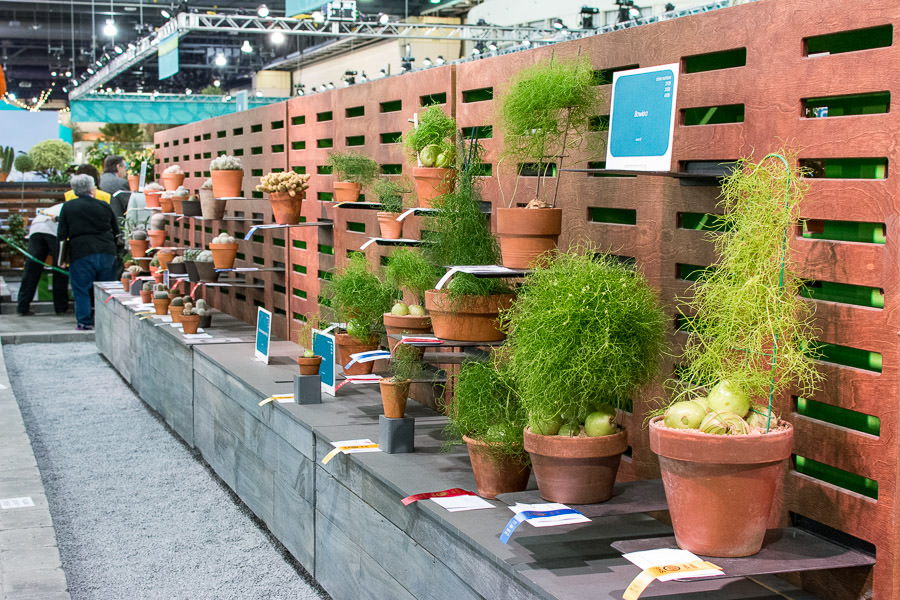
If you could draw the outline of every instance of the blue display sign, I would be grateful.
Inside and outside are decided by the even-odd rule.
[[[335,336],[325,331],[313,330],[312,337],[312,349],[314,353],[322,358],[319,370],[321,381],[322,391],[334,397],[335,393],[336,371],[335,342]]]
[[[272,313],[262,307],[258,307],[255,353],[256,358],[268,364],[269,360],[271,325]]]

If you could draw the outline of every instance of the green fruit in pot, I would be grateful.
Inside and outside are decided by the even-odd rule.
[[[706,415],[706,412],[701,405],[693,401],[681,401],[672,404],[665,413],[664,421],[665,427],[680,429],[695,429],[699,428]]]
[[[616,422],[616,413],[614,409],[607,405],[587,415],[584,426],[586,435],[590,437],[595,437],[611,435],[617,432],[618,428]]]
[[[397,316],[405,316],[410,314],[409,307],[405,303],[401,302],[397,302],[392,306],[391,310],[391,314]]]
[[[304,354],[303,352],[303,357],[306,358],[311,358],[315,356],[315,353],[311,350],[305,350]]]
[[[704,411],[704,413],[710,410],[708,399],[706,396],[700,396],[702,397],[693,398],[692,401],[699,405]]]
[[[420,305],[414,304],[408,306],[409,315],[414,316],[419,316],[417,317],[425,316],[425,309]]]
[[[779,417],[765,405],[753,405],[749,415],[745,418],[749,426],[762,432],[773,429],[778,427],[780,423]]]
[[[530,419],[528,425],[532,432],[539,435],[556,435],[559,431],[563,421],[557,416],[552,419],[544,420]]]
[[[707,398],[710,410],[717,412],[729,412],[734,413],[743,418],[749,412],[750,406],[750,399],[746,392],[731,383],[727,380],[722,380],[712,388]]]
[[[435,164],[440,153],[440,147],[435,144],[428,145],[419,152],[419,159],[424,167],[433,167]]]
[[[735,413],[726,411],[720,412],[713,411],[708,413],[700,425],[700,430],[705,433],[720,435],[733,435],[746,434],[751,432],[751,428],[741,416]]]
[[[440,168],[451,168],[453,161],[453,151],[446,151],[438,154],[434,164],[435,167]]]
[[[565,436],[574,437],[579,435],[581,431],[581,425],[577,424],[563,423],[559,429],[557,435],[560,436]]]

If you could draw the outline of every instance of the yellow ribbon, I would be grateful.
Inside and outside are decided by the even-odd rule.
[[[327,454],[321,461],[324,466],[326,464],[334,458],[337,454],[346,450],[356,449],[371,448],[378,448],[378,444],[365,444],[367,445],[341,446],[335,448]]]
[[[623,600],[635,600],[639,597],[649,584],[661,576],[696,571],[712,569],[721,569],[717,566],[707,561],[693,561],[695,562],[651,567],[644,570],[633,580],[626,589],[623,595]]]
[[[258,406],[262,406],[268,403],[283,399],[293,399],[293,394],[285,394],[281,395],[274,395],[266,398],[258,403]]]

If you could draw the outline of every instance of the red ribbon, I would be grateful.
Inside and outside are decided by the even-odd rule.
[[[417,501],[439,497],[472,496],[476,495],[475,493],[458,488],[453,488],[441,491],[422,493],[409,496],[405,498],[401,501],[404,506],[406,506]]]

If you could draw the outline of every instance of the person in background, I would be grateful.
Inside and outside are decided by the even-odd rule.
[[[78,330],[93,330],[92,291],[94,281],[111,281],[115,279],[116,243],[118,224],[110,206],[92,196],[96,186],[94,179],[88,175],[81,174],[72,176],[70,184],[77,197],[63,205],[58,221],[57,239],[68,244],[70,262],[69,273],[75,304],[75,312]]]
[[[28,242],[27,253],[39,260],[51,255],[53,260],[51,264],[55,266],[58,260],[59,244],[57,236],[57,225],[55,216],[39,212],[32,220],[27,237]],[[21,316],[29,316],[34,314],[29,308],[44,269],[44,264],[26,257],[24,271],[17,297],[17,314]],[[53,270],[52,281],[52,293],[54,308],[57,315],[63,315],[68,309],[68,276],[61,271]]]
[[[123,157],[116,155],[111,155],[106,158],[104,162],[104,172],[100,178],[98,186],[101,190],[111,195],[112,199],[110,205],[116,218],[119,219],[125,214],[130,196],[130,188],[127,178],[127,163]],[[119,191],[129,193],[123,193],[117,194]]]
[[[74,172],[74,174],[86,174],[91,176],[94,180],[96,186],[99,186],[101,178],[99,173],[96,168],[92,165],[86,163],[79,166]],[[93,192],[94,197],[107,203],[108,205],[111,201],[111,195],[99,189],[95,189],[94,194]],[[74,199],[76,195],[74,191],[70,189],[64,194],[64,200],[67,201]]]

